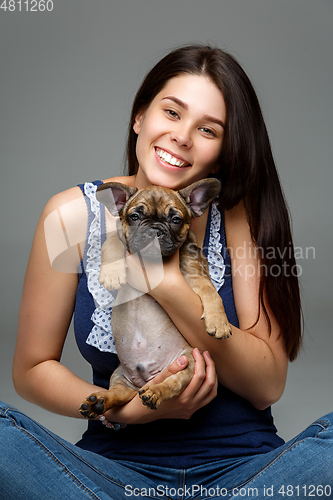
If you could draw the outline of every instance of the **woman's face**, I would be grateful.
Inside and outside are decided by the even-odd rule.
[[[191,75],[185,74],[170,79],[162,90],[154,99],[146,111],[136,117],[134,131],[138,134],[136,150],[139,167],[135,182],[135,186],[140,188],[152,184],[176,189],[180,189],[198,180],[218,171],[217,161],[222,147],[226,109],[222,94],[212,81],[207,76]]]

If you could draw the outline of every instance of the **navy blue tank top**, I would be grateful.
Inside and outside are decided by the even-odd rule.
[[[87,430],[77,444],[80,447],[113,459],[121,459],[162,466],[186,468],[224,458],[234,458],[267,452],[281,445],[284,441],[277,435],[270,409],[260,410],[255,408],[246,400],[219,384],[217,396],[209,404],[195,412],[189,420],[173,419],[158,420],[151,423],[136,425],[129,425],[124,429],[114,431],[107,428],[99,421],[89,421]],[[80,269],[74,316],[74,329],[78,347],[84,358],[91,364],[93,371],[93,383],[108,389],[111,374],[118,365],[118,358],[114,353],[102,348],[101,337],[95,342],[93,332],[97,321],[92,319],[97,304],[88,288],[87,275],[85,267],[90,244],[87,240],[86,247]],[[212,207],[209,212],[203,249],[210,263],[210,274],[213,282],[217,273],[217,279],[220,283],[218,291],[222,299],[229,322],[238,328],[238,322],[233,295],[230,257],[227,251],[224,226],[224,214],[219,214],[220,218],[212,217]],[[97,221],[92,209],[93,193],[88,200],[84,184],[80,186],[86,198],[88,213],[88,240],[91,227]],[[106,232],[104,207],[100,205],[99,230],[102,245]],[[88,185],[94,190],[102,181],[96,181]],[[218,238],[212,247],[212,240]]]

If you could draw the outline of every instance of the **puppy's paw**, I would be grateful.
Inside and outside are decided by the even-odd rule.
[[[161,398],[161,394],[160,391],[155,391],[152,387],[146,386],[143,387],[143,388],[139,390],[139,396],[141,399],[143,404],[151,409],[156,410],[159,406],[163,400],[163,398]]]
[[[201,319],[205,321],[206,330],[209,335],[218,339],[225,339],[229,338],[232,334],[232,330],[230,325],[225,315],[225,314],[218,316],[214,314],[209,316],[203,315]]]
[[[120,260],[118,261],[101,265],[99,277],[99,281],[102,286],[108,290],[117,290],[126,283],[127,279],[126,278],[126,266],[124,260]]]
[[[104,413],[104,398],[100,397],[95,396],[97,395],[92,394],[82,403],[79,409],[80,413],[85,417],[90,419],[94,419],[98,417]]]

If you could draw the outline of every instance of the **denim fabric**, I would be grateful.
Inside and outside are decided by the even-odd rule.
[[[13,408],[0,403],[0,437],[2,448],[0,459],[0,498],[6,500],[84,500],[89,499],[102,500],[136,498],[175,499],[246,498],[333,498],[333,413],[328,414],[311,425],[294,439],[275,450],[264,454],[236,459],[226,459],[187,469],[168,468],[152,465],[147,465],[121,460],[111,460],[80,448],[62,439]]]

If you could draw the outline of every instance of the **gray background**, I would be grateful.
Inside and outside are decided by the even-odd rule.
[[[85,422],[53,415],[26,402],[16,395],[11,380],[11,365],[15,341],[18,311],[23,279],[35,227],[43,206],[53,194],[78,183],[121,173],[125,134],[131,103],[138,86],[147,70],[171,48],[189,42],[211,42],[232,53],[244,67],[253,82],[262,105],[282,183],[292,215],[295,244],[304,255],[297,260],[302,269],[301,281],[306,327],[304,349],[296,362],[291,365],[285,394],[273,409],[279,433],[288,440],[314,419],[332,410],[333,349],[331,284],[332,280],[332,46],[333,4],[331,0],[93,0],[54,0],[54,11],[41,13],[0,11],[0,49],[1,262],[0,398],[24,411],[64,437],[75,442],[85,426]],[[90,369],[77,353],[71,329],[64,351],[63,362],[89,381]],[[315,257],[305,258],[306,247],[315,247]]]

